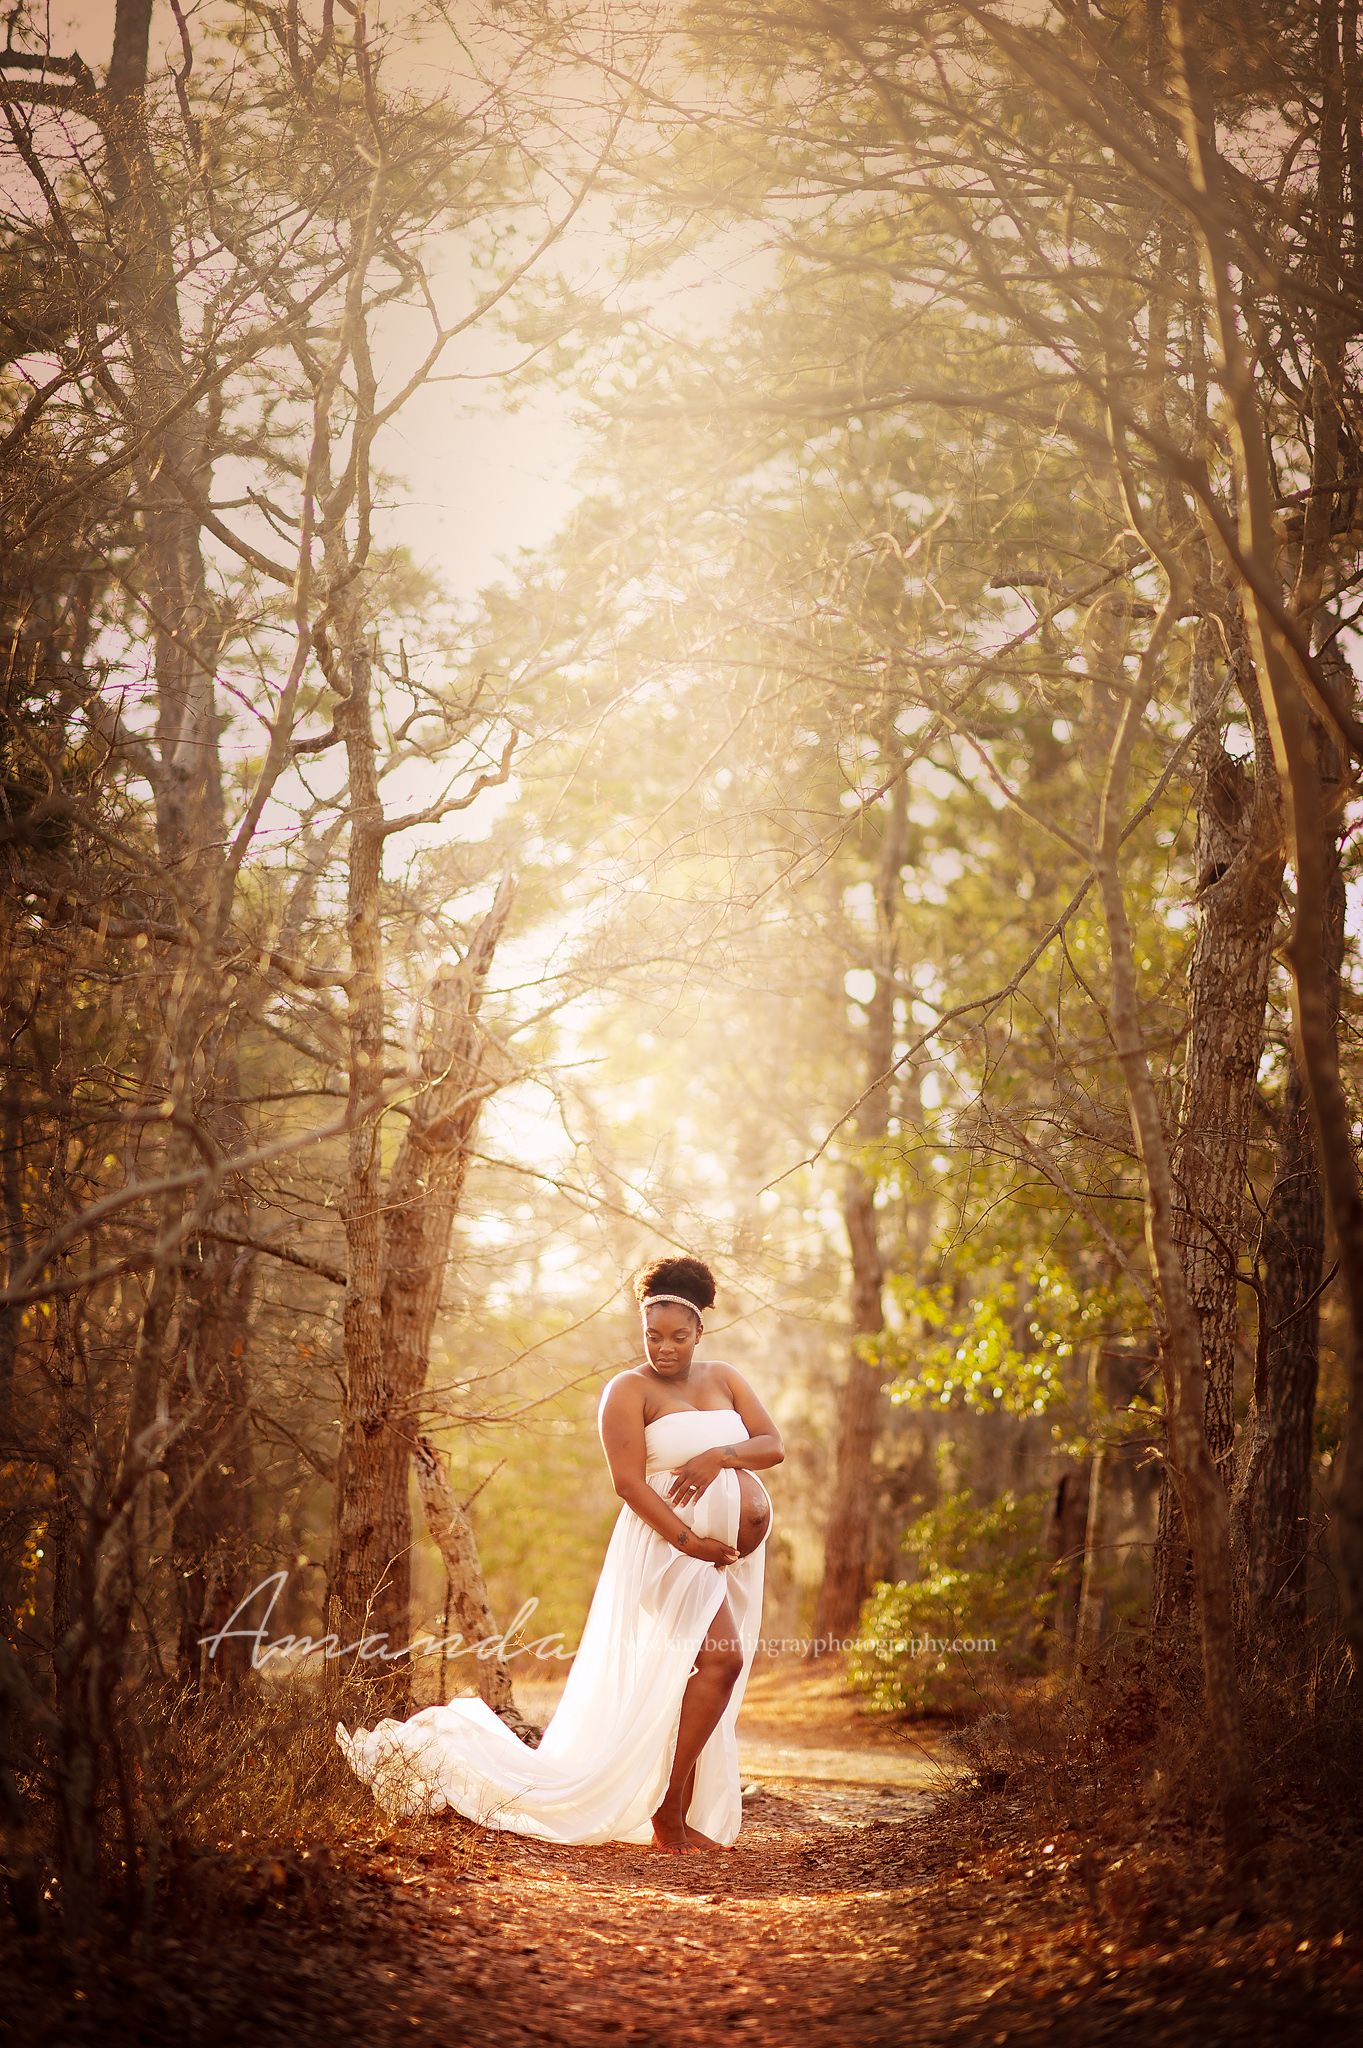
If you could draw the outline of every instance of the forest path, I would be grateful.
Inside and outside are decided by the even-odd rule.
[[[775,1659],[755,1669],[738,1725],[746,1817],[734,1852],[673,1860],[639,1848],[557,1849],[515,1837],[480,1836],[448,1957],[432,1971],[481,2003],[448,2038],[516,2048],[547,2042],[582,2048],[604,2041],[645,2048],[746,2038],[786,2048],[957,2048],[983,2043],[1142,2048],[1155,2035],[1163,2048],[1217,2048],[1270,2038],[1278,2048],[1359,2041],[1360,1973],[1334,1952],[1327,1975],[1296,1951],[1300,1929],[1270,1924],[1227,1926],[1223,1898],[1184,1901],[1185,1927],[1109,1910],[1078,1834],[1001,1800],[933,1806],[954,1775],[944,1770],[942,1733],[872,1714],[848,1691],[839,1659],[813,1666]],[[425,2002],[409,2006],[407,2039],[424,2040]]]
[[[839,1659],[811,1665],[792,1658],[759,1661],[749,1681],[738,1724],[740,1771],[745,1797],[745,1834],[762,1819],[761,1800],[772,1795],[795,1801],[814,1817],[835,1825],[920,1818],[949,1781],[942,1767],[942,1741],[938,1731],[905,1728],[900,1722],[871,1712],[848,1690]],[[548,1721],[562,1692],[562,1684],[516,1683],[516,1698],[523,1711],[542,1725]]]
[[[384,1827],[381,1816],[327,1844],[302,1831],[289,1842],[246,1844],[211,1892],[183,1896],[147,1958],[105,1950],[80,1985],[54,1978],[48,1957],[23,1956],[10,2000],[0,2002],[0,2042],[56,2048],[184,2042],[200,2048],[283,2042],[290,2048],[601,2048],[656,2048],[745,2038],[783,2048],[958,2048],[966,2044],[1210,2048],[1270,2039],[1276,2048],[1354,2048],[1363,2012],[1363,1971],[1349,1935],[1308,1939],[1294,1920],[1229,1913],[1216,1885],[1175,1896],[1180,1873],[1166,1854],[1135,1880],[1116,1859],[1107,1877],[1077,1830],[1004,1799],[933,1802],[940,1777],[933,1736],[870,1716],[845,1693],[837,1665],[759,1670],[742,1715],[746,1823],[734,1852],[673,1859],[634,1847],[560,1848],[443,1819]],[[522,1704],[544,1710],[527,1686]]]
[[[735,1851],[676,1860],[627,1846],[569,1849],[474,1832],[457,1886],[442,1874],[439,1849],[414,1861],[390,1841],[383,1872],[419,1903],[409,1920],[423,1955],[415,1975],[393,1969],[388,2041],[476,2041],[492,2048],[596,2048],[602,2041],[642,2048],[742,2039],[793,2048],[961,2048],[968,2043],[1143,2047],[1154,2034],[1165,2048],[1210,2048],[1268,2038],[1279,2048],[1358,2042],[1359,1987],[1336,1967],[1323,1982],[1296,1953],[1298,1929],[1217,1926],[1225,1901],[1184,1901],[1185,1928],[1113,1916],[1085,1866],[1085,1841],[1003,1801],[934,1803],[947,1784],[940,1733],[871,1714],[847,1690],[840,1664],[773,1660],[754,1671],[739,1723],[746,1819]],[[553,1705],[518,1687],[537,1714]]]
[[[839,1661],[813,1665],[772,1660],[755,1668],[739,1717],[738,1739],[746,1824],[761,1822],[763,1796],[774,1795],[794,1801],[817,1820],[841,1826],[922,1818],[949,1781],[943,1769],[940,1733],[905,1726],[871,1713],[848,1693]]]

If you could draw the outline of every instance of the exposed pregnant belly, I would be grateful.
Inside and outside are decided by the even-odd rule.
[[[770,1504],[766,1492],[754,1473],[739,1469],[735,1474],[739,1485],[740,1515],[736,1544],[740,1557],[747,1557],[757,1548],[768,1532],[771,1518]]]

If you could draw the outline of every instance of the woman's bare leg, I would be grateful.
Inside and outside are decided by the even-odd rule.
[[[727,1599],[715,1617],[683,1696],[672,1773],[662,1802],[652,1817],[655,1847],[670,1853],[691,1853],[699,1843],[689,1840],[685,1822],[698,1756],[720,1720],[743,1667],[742,1649]]]
[[[688,1819],[684,1824],[687,1840],[693,1849],[704,1851],[721,1851],[727,1853],[736,1845],[721,1844],[691,1825]],[[694,1793],[696,1766],[693,1766],[682,1793],[681,1809],[684,1815],[689,1813]]]
[[[757,1487],[755,1499],[745,1490],[741,1502],[740,1519],[736,1544],[740,1557],[746,1557],[756,1550],[768,1533],[771,1516],[770,1504],[764,1489]],[[692,1847],[708,1851],[731,1850],[735,1846],[718,1843],[685,1821],[684,1825],[687,1838]],[[682,1793],[681,1810],[683,1815],[689,1814],[693,1797],[696,1769],[694,1763]]]

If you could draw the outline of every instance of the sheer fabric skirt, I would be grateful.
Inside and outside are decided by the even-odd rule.
[[[451,1809],[485,1826],[560,1843],[650,1842],[652,1818],[670,1778],[683,1693],[716,1614],[727,1597],[743,1652],[743,1670],[722,1718],[698,1759],[689,1823],[725,1845],[737,1838],[742,1816],[735,1726],[761,1626],[765,1544],[727,1570],[686,1557],[624,1506],[617,1520],[563,1697],[537,1750],[524,1746],[481,1700],[463,1698],[350,1734],[338,1725],[337,1739],[351,1766],[390,1815],[408,1816]],[[703,1429],[665,1430],[667,1468],[649,1472],[648,1484],[665,1494],[673,1467],[716,1443],[744,1440],[746,1432],[730,1410],[687,1415]],[[677,1511],[699,1534],[734,1543],[739,1521],[738,1477],[725,1469],[692,1506]]]

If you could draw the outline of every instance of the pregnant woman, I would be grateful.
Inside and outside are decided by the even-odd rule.
[[[645,1361],[610,1381],[599,1404],[599,1430],[616,1491],[623,1502],[562,1700],[537,1750],[527,1749],[480,1699],[456,1699],[399,1722],[336,1736],[352,1767],[394,1815],[451,1809],[490,1827],[562,1843],[641,1842],[681,1855],[731,1845],[742,1823],[735,1723],[760,1628],[765,1546],[772,1505],[755,1472],[781,1463],[784,1450],[776,1427],[740,1373],[694,1356],[715,1291],[713,1277],[700,1261],[684,1258],[654,1261],[634,1281],[643,1323]]]

